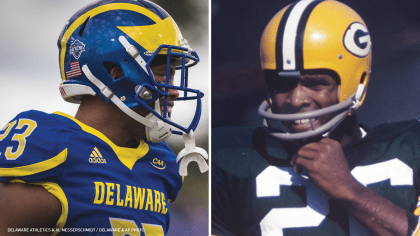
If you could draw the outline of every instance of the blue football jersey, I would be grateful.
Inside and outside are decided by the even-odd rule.
[[[58,235],[81,233],[85,235],[122,235],[126,234],[144,236],[165,235],[169,227],[170,215],[169,202],[175,200],[182,184],[182,178],[178,173],[179,166],[176,162],[176,156],[165,142],[161,143],[152,143],[142,140],[137,148],[131,148],[119,147],[98,131],[63,113],[48,114],[37,111],[28,111],[19,114],[0,131],[0,182],[21,182],[41,185],[58,198],[62,206],[62,214],[57,223],[57,229],[61,229]]]

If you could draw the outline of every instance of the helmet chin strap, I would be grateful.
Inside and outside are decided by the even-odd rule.
[[[194,134],[192,129],[189,134],[185,133],[184,132],[183,136],[185,147],[177,156],[177,162],[181,161],[180,162],[179,173],[182,176],[187,176],[187,167],[190,162],[193,161],[197,162],[201,173],[207,171],[209,167],[204,159],[208,159],[208,153],[203,149],[195,146],[195,139]],[[171,126],[167,123],[161,120],[155,116],[150,112],[145,118],[152,122],[153,122],[153,126],[146,126],[146,131],[147,139],[152,142],[162,142],[169,138],[172,133]],[[147,71],[146,65],[146,61],[140,56],[140,54],[134,45],[131,45],[128,41],[124,36],[119,36],[119,41],[124,47],[129,55],[134,59],[145,72],[145,73],[149,75]],[[160,104],[157,99],[155,102],[155,111],[160,113]]]
[[[149,113],[145,118],[153,122],[153,126],[151,127],[147,127],[146,125],[146,132],[147,140],[152,142],[154,143],[158,143],[162,142],[166,140],[171,136],[172,132],[171,125],[167,123],[156,117],[153,113]],[[160,112],[160,103],[158,98],[154,103],[155,103],[155,108],[154,108],[156,112]],[[167,119],[171,119],[168,116]]]
[[[93,84],[99,88],[101,92],[106,98],[110,100],[125,113],[132,118],[142,124],[145,125],[146,131],[147,140],[155,143],[159,143],[164,141],[169,138],[172,132],[171,130],[171,126],[159,119],[151,113],[144,117],[135,112],[124,104],[109,88],[93,75],[87,65],[83,65],[82,70],[86,76]],[[159,100],[155,100],[155,111],[160,113],[160,105]]]
[[[351,106],[350,106],[348,114],[352,114],[356,112],[360,106],[361,102],[362,99],[365,92],[365,88],[363,84],[359,84],[356,92]],[[347,115],[341,118],[328,132],[322,135],[324,137],[330,138],[329,137],[331,133],[347,116]]]
[[[88,79],[97,87],[98,87],[101,92],[106,98],[110,100],[125,113],[129,116],[147,127],[153,127],[154,123],[148,119],[138,114],[128,107],[113,93],[111,89],[110,89],[98,79],[94,76],[90,70],[87,65],[83,65],[82,70]]]

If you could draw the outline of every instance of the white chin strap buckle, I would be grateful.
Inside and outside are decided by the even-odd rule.
[[[151,113],[149,113],[145,118],[153,122],[153,126],[151,127],[147,127],[146,125],[146,130],[147,140],[154,143],[160,143],[166,140],[170,137],[172,133],[171,126],[163,121],[159,119]]]
[[[197,163],[201,173],[207,172],[209,168],[207,163],[206,163],[205,159],[207,160],[208,159],[208,155],[206,151],[202,148],[198,147],[196,147],[195,143],[195,139],[192,129],[188,134],[184,133],[183,136],[185,144],[185,148],[181,150],[179,154],[177,156],[176,162],[178,163],[180,160],[179,175],[182,176],[187,176],[188,172],[187,168],[189,163],[192,161],[198,162]]]
[[[364,86],[361,83],[360,85],[359,83],[358,88],[356,92],[355,100],[351,108],[351,110],[356,111],[360,106],[361,101],[363,97],[365,90]]]

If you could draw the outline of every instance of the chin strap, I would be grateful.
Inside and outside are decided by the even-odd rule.
[[[103,96],[110,100],[126,114],[142,124],[146,127],[147,140],[155,143],[159,143],[164,141],[169,138],[172,132],[171,130],[171,126],[159,119],[151,113],[144,117],[135,112],[124,104],[109,88],[93,75],[87,65],[83,65],[82,70],[86,76],[93,84],[99,88]],[[155,108],[156,112],[160,112],[160,105],[159,100],[155,100]]]
[[[185,144],[185,148],[181,150],[177,156],[176,162],[178,163],[180,160],[179,175],[183,176],[187,176],[188,172],[187,168],[189,163],[193,161],[197,162],[199,168],[201,173],[208,171],[209,167],[205,160],[209,159],[208,158],[208,155],[206,151],[202,148],[198,147],[196,147],[195,143],[195,139],[193,131],[191,130],[189,134],[183,133],[183,137]]]
[[[360,106],[363,96],[365,92],[365,86],[364,88],[363,84],[359,84],[357,89],[354,101],[352,106],[351,107],[351,112],[355,112]]]
[[[172,132],[171,125],[167,123],[156,117],[153,113],[149,113],[145,118],[153,122],[153,126],[151,127],[146,126],[146,132],[147,140],[152,142],[154,143],[158,143],[162,142],[166,140],[171,136]],[[156,112],[160,112],[160,104],[159,99],[155,101],[155,110]],[[169,116],[167,119],[170,120]]]
[[[359,108],[361,104],[361,101],[363,97],[365,90],[365,86],[364,88],[363,84],[359,84],[355,95],[351,105],[348,111],[348,114],[354,114]],[[324,137],[330,138],[329,137],[329,136],[334,129],[348,116],[346,115],[341,118],[328,132],[322,135]]]
[[[147,127],[153,127],[153,122],[140,115],[132,110],[123,103],[113,92],[113,91],[104,84],[98,79],[92,73],[87,65],[83,65],[82,70],[87,78],[97,87],[98,87],[100,91],[104,97],[110,100],[117,106],[126,114]]]
[[[170,124],[164,122],[151,113],[149,113],[145,118],[152,122],[153,126],[146,126],[146,132],[147,140],[154,143],[158,143],[162,142],[166,140],[171,136],[172,132]],[[124,36],[119,36],[119,41],[124,47],[129,55],[134,59],[147,75],[149,75],[146,66],[146,61],[141,57],[139,52],[133,44],[132,46]],[[160,106],[159,99],[155,101],[155,111],[160,114]]]

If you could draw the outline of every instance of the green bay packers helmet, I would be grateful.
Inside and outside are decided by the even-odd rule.
[[[317,0],[302,0],[291,4],[280,11],[273,17],[266,27],[261,40],[260,51],[262,68],[266,79],[276,79],[280,80],[289,77],[299,76],[304,70],[327,70],[337,76],[340,84],[339,91],[339,103],[331,106],[314,111],[291,114],[272,114],[269,101],[264,101],[259,108],[259,114],[264,118],[264,125],[269,133],[274,137],[283,140],[300,140],[330,133],[344,118],[356,111],[363,102],[366,92],[366,88],[369,80],[371,64],[371,39],[366,25],[362,19],[354,10],[340,2],[332,0],[321,1]],[[307,119],[313,122],[314,118],[331,113],[339,114],[316,129],[312,123],[312,130],[300,133],[288,133],[285,128],[274,128],[275,121],[289,121]]]

